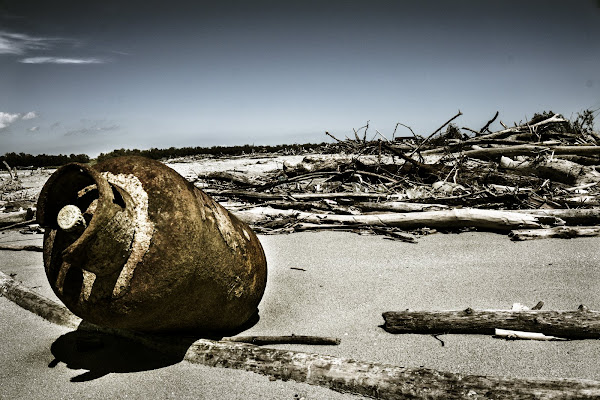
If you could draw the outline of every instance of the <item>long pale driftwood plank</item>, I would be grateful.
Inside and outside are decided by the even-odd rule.
[[[299,222],[329,224],[333,223],[396,227],[406,229],[425,227],[440,229],[452,229],[470,227],[498,231],[502,231],[527,228],[541,228],[545,225],[563,225],[564,221],[552,216],[535,215],[495,210],[473,209],[468,208],[447,210],[404,213],[388,213],[360,215],[318,214],[319,213],[298,212],[291,210],[278,210],[262,207],[258,207],[248,210],[233,212],[235,216],[248,223],[255,224],[279,215],[295,216]]]
[[[383,328],[390,333],[437,333],[494,334],[495,328],[540,333],[547,335],[573,339],[600,339],[600,312],[587,310],[583,307],[576,311],[550,311],[532,310],[522,311],[500,310],[474,310],[470,308],[458,311],[389,311],[382,314],[385,321]]]

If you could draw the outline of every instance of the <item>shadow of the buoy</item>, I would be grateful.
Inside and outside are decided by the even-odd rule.
[[[197,339],[202,339],[220,340],[225,334],[192,334],[146,335],[141,333],[104,329],[83,322],[76,331],[69,332],[56,339],[50,349],[55,359],[47,365],[52,369],[60,362],[64,362],[69,369],[83,369],[88,371],[71,379],[72,382],[82,382],[97,379],[111,373],[126,373],[153,370],[176,364],[183,360],[188,349]],[[258,323],[259,317],[257,312],[245,325],[226,335],[235,335]]]
[[[50,350],[55,358],[48,367],[53,367],[62,361],[71,369],[84,369],[89,371],[70,379],[74,382],[81,382],[96,379],[111,373],[121,373],[134,372],[157,369],[178,363],[182,360],[185,354],[184,345],[177,351],[180,346],[170,347],[165,352],[136,340],[102,332],[89,331],[81,329],[60,336],[52,345]]]

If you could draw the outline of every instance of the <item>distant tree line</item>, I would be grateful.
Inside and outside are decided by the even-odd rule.
[[[300,154],[307,151],[315,150],[325,145],[325,143],[317,144],[265,145],[220,146],[206,147],[188,147],[178,148],[172,147],[164,149],[152,148],[147,150],[131,149],[120,149],[114,150],[108,153],[102,153],[97,157],[97,161],[100,162],[111,158],[128,155],[142,156],[157,160],[162,159],[200,155],[229,156],[233,156],[257,153],[272,153],[281,152],[287,154]],[[6,161],[10,167],[56,167],[73,162],[84,163],[89,163],[91,160],[89,156],[85,154],[55,155],[49,155],[45,154],[35,155],[10,152],[0,157],[0,169],[3,168],[2,161]]]
[[[299,154],[305,151],[311,151],[325,145],[325,142],[320,144],[307,144],[273,145],[275,146],[265,145],[219,146],[205,147],[186,147],[178,148],[172,147],[164,149],[152,148],[147,150],[131,149],[118,149],[106,154],[102,153],[97,157],[97,161],[100,162],[112,158],[122,156],[142,156],[157,160],[162,159],[202,155],[227,156],[233,156],[257,153],[269,153],[282,152],[288,154]]]
[[[85,154],[75,154],[65,155],[61,154],[57,155],[50,155],[44,154],[34,155],[22,153],[18,153],[10,152],[0,157],[0,168],[4,168],[2,161],[5,161],[11,167],[55,167],[73,162],[84,163],[90,162],[90,157]]]

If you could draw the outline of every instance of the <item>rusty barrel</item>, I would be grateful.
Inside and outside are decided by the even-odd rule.
[[[44,265],[47,277],[55,293],[73,313],[85,320],[103,326],[153,332],[168,331],[229,331],[240,327],[255,315],[266,285],[267,267],[262,246],[252,230],[207,195],[170,168],[159,162],[141,157],[119,157],[91,166],[74,163],[59,167],[44,185],[38,201],[38,222],[46,229],[44,239]]]

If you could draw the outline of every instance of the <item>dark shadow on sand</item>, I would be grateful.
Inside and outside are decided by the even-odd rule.
[[[233,336],[248,329],[257,323],[259,318],[257,313],[248,322],[238,329],[228,332],[213,333],[145,335],[147,334],[129,332],[124,334],[113,333],[108,330],[98,330],[89,324],[83,322],[76,331],[69,332],[56,339],[50,349],[55,359],[48,365],[51,369],[63,361],[69,369],[83,369],[88,371],[71,379],[72,382],[81,382],[93,380],[112,373],[126,373],[153,370],[176,364],[183,360],[188,349],[195,341],[201,338],[215,340],[219,340],[225,336]]]

